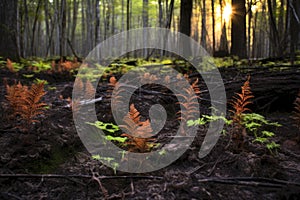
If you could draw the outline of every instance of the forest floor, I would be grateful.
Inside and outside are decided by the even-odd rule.
[[[62,94],[63,98],[72,97],[72,91],[74,76],[68,73],[57,73],[51,74],[43,73],[37,74],[38,78],[47,80],[50,84],[46,87],[47,93],[42,100],[50,106],[35,125],[30,133],[21,132],[16,126],[15,120],[9,117],[9,111],[5,97],[6,91],[2,79],[6,78],[8,83],[13,83],[14,79],[29,85],[30,81],[19,73],[12,73],[5,69],[0,69],[0,107],[0,199],[119,199],[256,199],[300,199],[300,149],[299,132],[290,118],[293,105],[281,107],[280,102],[270,104],[266,110],[260,110],[268,120],[279,122],[282,126],[273,131],[277,134],[274,139],[281,147],[275,152],[271,153],[262,145],[250,142],[243,148],[237,150],[231,146],[227,149],[231,134],[222,134],[217,144],[209,154],[203,159],[198,159],[198,152],[205,134],[205,130],[199,130],[198,134],[190,148],[177,160],[169,166],[154,172],[142,174],[132,174],[116,171],[107,167],[99,161],[92,158],[83,145],[76,131],[71,110],[68,106],[67,100],[59,98]],[[95,105],[99,120],[111,121],[112,117],[109,111],[111,102],[103,100]],[[238,78],[240,86],[244,83],[239,80],[245,80],[246,73],[237,72],[230,69],[221,69],[224,82],[228,82]],[[170,118],[160,134],[162,138],[176,132],[176,118]],[[141,113],[146,113],[143,105],[145,97],[141,96],[135,103]],[[100,84],[100,94],[107,95],[101,88],[107,88],[107,83]],[[55,87],[55,90],[47,90],[48,86]],[[257,72],[250,75],[255,80]],[[151,99],[150,95],[145,99]],[[231,96],[232,92],[226,95]]]

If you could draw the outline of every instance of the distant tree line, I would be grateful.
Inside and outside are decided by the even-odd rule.
[[[291,56],[291,60],[300,49],[300,0],[184,0],[56,0],[0,0],[0,56],[14,58],[37,56],[41,57],[77,55],[83,57],[100,42],[117,33],[139,27],[162,27],[181,32],[192,37],[202,45],[207,51],[216,56],[234,55],[243,58],[258,58]],[[228,7],[232,7],[232,13],[229,13]],[[151,52],[143,51],[144,56]]]

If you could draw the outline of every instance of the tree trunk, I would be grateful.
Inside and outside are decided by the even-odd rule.
[[[167,19],[166,28],[169,29],[171,28],[171,24],[173,15],[174,5],[174,0],[171,0],[169,8],[168,7],[168,4],[166,4],[167,9],[168,8],[167,10],[168,10],[167,12],[168,14]]]
[[[239,57],[240,58],[246,58],[246,15],[245,0],[232,0],[232,5],[233,11],[231,19],[232,26],[231,31],[231,55],[234,55]]]
[[[148,27],[148,0],[143,0],[143,11],[142,16],[143,26],[144,28]],[[148,46],[148,36],[146,31],[144,31],[143,34],[143,40],[145,45]],[[143,51],[143,56],[146,57],[147,57],[148,53],[148,49],[146,48],[144,48]]]
[[[18,60],[19,59],[19,55],[17,53],[16,37],[17,21],[17,11],[18,1],[16,0],[1,0],[0,3],[0,56],[4,57],[5,58],[9,58],[14,60]]]
[[[181,0],[180,9],[180,32],[188,36],[191,36],[191,21],[193,5],[193,0]],[[182,52],[181,53],[187,57],[191,56],[191,47],[187,44],[182,41],[180,41],[180,44],[182,48]]]
[[[77,22],[78,8],[78,4],[77,0],[73,0],[73,18],[72,23],[71,38],[71,42],[74,47],[75,44],[75,34]]]
[[[290,0],[291,14],[290,30],[291,40],[290,50],[291,54],[291,62],[293,66],[295,59],[295,53],[298,48],[300,50],[298,42],[299,44],[300,22],[300,4],[299,0]]]
[[[275,7],[276,9],[276,1],[273,1],[274,6],[272,8],[272,4],[271,0],[267,0],[269,14],[270,20],[270,30],[271,48],[272,46],[271,50],[272,50],[270,54],[271,58],[273,56],[278,56],[282,53],[280,49],[279,40],[279,35],[276,23],[276,18],[275,20],[274,12],[276,12],[276,10],[272,9]]]
[[[81,50],[82,49],[81,53],[84,57],[87,52],[86,43],[86,19],[85,19],[86,17],[85,8],[86,10],[85,5],[85,1],[81,1],[81,34],[82,42],[82,46]]]
[[[159,27],[163,27],[163,11],[162,4],[162,0],[158,0],[159,14],[159,20],[158,18],[159,22]]]
[[[202,12],[201,18],[202,16],[201,25],[201,44],[204,49],[208,48],[206,46],[206,5],[205,0],[203,0],[202,3],[202,10],[201,14]]]
[[[46,35],[46,41],[50,41],[49,40],[50,36],[49,19],[49,14],[48,1],[44,1],[44,9],[45,19]],[[46,52],[45,56],[48,56],[48,47],[47,49],[48,44],[47,42],[46,43],[45,48],[46,46]]]
[[[189,36],[191,35],[191,22],[192,12],[193,4],[193,0],[181,0],[180,9],[180,32]]]
[[[249,0],[248,5],[248,23],[247,38],[247,47],[248,59],[250,58],[251,52],[250,54],[251,46],[251,28],[252,12],[252,0]]]
[[[35,44],[35,37],[37,21],[38,20],[40,7],[42,1],[40,0],[38,2],[38,4],[35,12],[35,16],[32,29],[32,30],[31,47],[30,45],[31,49],[31,56],[34,56],[36,53],[35,49],[34,46],[35,48],[34,42]]]
[[[214,4],[214,0],[211,1],[212,15],[212,37],[213,41],[212,48],[212,54],[216,53],[215,52],[215,42],[216,44],[215,35],[215,17]]]
[[[99,42],[100,44],[100,4],[99,6],[100,0],[96,0],[95,6],[96,12],[96,19],[95,32],[95,36],[96,46]]]

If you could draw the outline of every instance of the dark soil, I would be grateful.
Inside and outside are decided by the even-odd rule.
[[[248,141],[243,148],[235,148],[233,144],[229,144],[230,138],[229,134],[222,135],[209,155],[202,159],[198,159],[198,152],[205,134],[205,129],[201,129],[188,151],[170,166],[155,172],[143,174],[132,174],[116,171],[107,167],[99,161],[92,159],[90,154],[86,151],[78,136],[74,125],[72,113],[67,101],[59,98],[61,94],[64,98],[71,97],[74,78],[73,74],[66,73],[62,74],[58,73],[51,74],[43,73],[38,74],[38,78],[47,80],[50,84],[45,87],[47,93],[43,100],[49,107],[29,132],[23,132],[18,129],[18,121],[10,116],[10,111],[5,96],[6,92],[3,83],[5,77],[10,84],[17,80],[25,84],[32,82],[22,76],[22,72],[15,74],[1,68],[0,75],[0,149],[0,199],[159,199],[290,199],[300,199],[300,134],[290,117],[292,105],[282,108],[278,100],[271,103],[267,109],[255,109],[264,107],[257,102],[254,111],[260,112],[269,120],[279,122],[282,126],[273,131],[276,133],[275,141],[281,145],[280,149],[272,154],[262,145]],[[106,82],[100,82],[96,95],[104,97],[103,101],[95,103],[98,119],[109,123],[113,120],[110,109],[109,95],[106,91],[108,87]],[[167,136],[171,135],[177,131],[176,109],[174,101],[174,106],[170,108],[170,115],[164,128],[157,138],[161,142],[166,141]],[[153,98],[153,94],[143,94],[134,99],[134,103],[143,116],[147,117],[148,108]],[[221,69],[224,82],[237,81],[242,85],[247,73]],[[159,96],[159,102],[166,105],[171,101],[164,96]],[[202,114],[206,112],[207,106],[204,102]],[[53,90],[47,90],[48,86],[57,87]],[[280,98],[281,103],[291,103],[289,99],[285,102]],[[47,174],[44,177],[31,175]],[[257,72],[252,75],[255,80]],[[20,176],[28,173],[28,177]],[[287,95],[292,95],[289,89]],[[209,94],[203,94],[204,99]],[[54,174],[60,177],[50,177]],[[286,90],[282,90],[281,96]],[[233,92],[229,91],[228,96]]]

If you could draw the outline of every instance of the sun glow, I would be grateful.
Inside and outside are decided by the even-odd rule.
[[[224,18],[226,22],[230,22],[229,21],[231,17],[232,12],[232,8],[230,4],[228,4],[224,7],[223,14]]]

